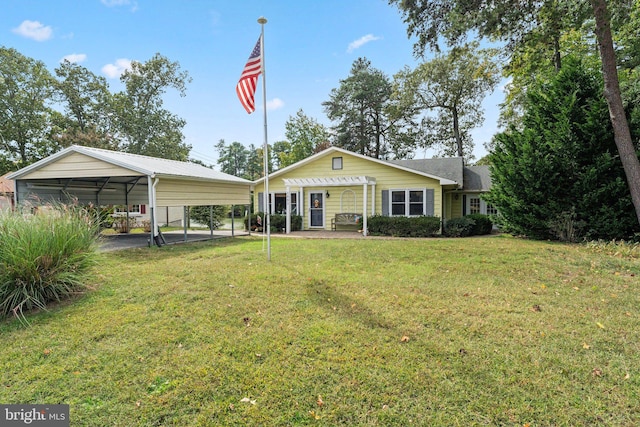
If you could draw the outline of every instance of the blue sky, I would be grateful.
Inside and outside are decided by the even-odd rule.
[[[4,0],[0,17],[0,45],[15,49],[24,55],[44,62],[52,72],[65,57],[106,78],[112,92],[122,90],[118,77],[132,60],[145,62],[158,53],[177,63],[193,78],[183,99],[170,90],[165,97],[165,108],[187,121],[184,131],[186,142],[192,146],[192,157],[213,164],[218,157],[213,146],[221,139],[259,146],[264,142],[264,133],[261,78],[256,95],[256,112],[248,116],[236,97],[235,87],[244,65],[260,34],[259,16],[264,16],[269,21],[265,26],[265,49],[268,133],[269,144],[284,139],[284,123],[299,110],[329,127],[321,103],[328,100],[331,89],[339,87],[339,80],[348,77],[352,63],[359,57],[364,57],[390,77],[407,65],[414,68],[418,63],[413,56],[413,41],[407,38],[405,25],[397,8],[389,6],[386,0],[138,0]],[[484,101],[485,125],[474,131],[476,159],[486,154],[483,146],[497,130],[498,104],[504,100],[502,90],[497,90]],[[417,152],[415,158],[432,156],[432,152]]]

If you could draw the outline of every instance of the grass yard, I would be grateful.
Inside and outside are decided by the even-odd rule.
[[[640,426],[640,260],[636,253],[617,253],[612,249],[522,240],[501,236],[463,239],[385,239],[340,240],[272,238],[272,262],[267,262],[261,238],[247,237],[180,246],[101,253],[88,293],[48,311],[28,315],[29,328],[13,318],[0,322],[1,364],[0,403],[70,403],[72,426],[359,426],[551,426]]]

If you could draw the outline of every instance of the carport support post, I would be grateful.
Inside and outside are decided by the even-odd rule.
[[[154,184],[152,181],[152,176],[147,176],[148,196],[148,200],[150,208],[150,237],[149,248],[155,243],[156,230],[155,209],[155,200],[154,193],[155,189]]]
[[[210,237],[213,238],[213,205],[210,205],[209,208],[209,221],[210,233]]]
[[[232,205],[231,208],[231,221],[232,219],[231,226],[232,228],[231,233],[232,237],[236,237],[234,235],[234,231],[235,211],[235,205]]]
[[[187,234],[188,228],[188,206],[184,206],[184,220],[183,218],[184,224],[184,241],[187,242],[188,238]]]

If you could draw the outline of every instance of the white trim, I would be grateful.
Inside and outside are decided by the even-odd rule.
[[[341,191],[340,200],[340,212],[357,212],[357,205],[356,194],[353,190],[349,189],[348,189]],[[346,211],[345,207],[344,200],[345,193],[349,193],[353,201],[353,210],[350,205]]]
[[[392,163],[383,160],[377,159],[356,153],[337,147],[330,147],[305,159],[281,169],[269,175],[269,179],[285,174],[304,165],[326,156],[336,153],[340,153],[376,163],[407,172],[418,175],[437,180],[440,182],[440,185],[459,185],[460,183],[449,179],[426,173]],[[264,177],[254,181],[256,185],[264,181]]]
[[[389,216],[401,216],[410,217],[415,216],[426,215],[426,192],[427,188],[394,188],[389,190]],[[419,191],[423,193],[422,202],[422,213],[419,215],[410,215],[410,209],[411,204],[410,201],[410,192],[416,192]],[[405,197],[404,204],[405,214],[401,215],[393,214],[393,192],[405,192]]]
[[[495,215],[493,214],[488,214],[487,211],[487,207],[489,204],[483,200],[480,196],[481,195],[471,194],[467,194],[466,201],[465,212],[468,214],[466,215],[471,214],[471,200],[474,199],[478,199],[479,201],[479,210],[481,211],[477,212],[484,215]]]
[[[330,186],[346,186],[368,184],[375,184],[376,182],[375,178],[364,176],[346,176],[342,177],[335,177],[313,178],[295,178],[283,179],[284,185],[287,186],[297,186],[304,187],[315,186],[319,187],[321,186],[325,187]]]

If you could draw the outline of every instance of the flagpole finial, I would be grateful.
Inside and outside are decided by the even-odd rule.
[[[265,24],[267,23],[267,19],[263,17],[260,17],[257,22],[260,24]]]

